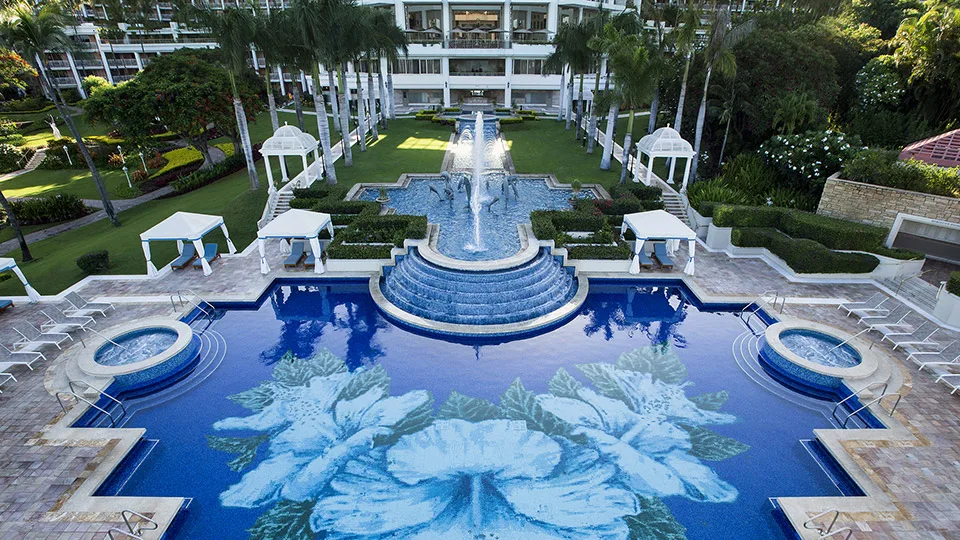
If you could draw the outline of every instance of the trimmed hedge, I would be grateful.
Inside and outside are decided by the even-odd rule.
[[[456,125],[456,119],[449,117],[445,117],[441,115],[434,115],[431,120],[432,122],[440,125],[452,127]]]
[[[613,260],[627,260],[632,256],[632,252],[629,246],[623,242],[618,242],[616,246],[575,246],[567,248],[568,252],[568,257],[572,259],[590,259]]]
[[[391,257],[392,246],[388,245],[343,245],[341,240],[337,239],[328,246],[326,250],[328,259],[387,259]]]
[[[373,201],[353,201],[331,200],[314,201],[312,209],[321,212],[332,214],[362,214],[367,215],[371,214],[375,215],[379,213],[380,205]]]
[[[86,274],[99,274],[108,270],[110,265],[108,251],[106,250],[99,250],[82,255],[76,259],[77,266]]]
[[[200,151],[192,147],[184,147],[172,150],[163,154],[163,158],[167,160],[166,164],[161,168],[151,173],[150,178],[156,178],[166,174],[196,165],[202,164],[204,158]]]
[[[732,244],[743,247],[764,247],[782,259],[795,271],[801,273],[868,273],[874,270],[879,263],[879,259],[871,255],[860,253],[848,253],[836,252],[816,241],[804,238],[793,238],[773,228],[757,227],[733,228],[731,236]]]
[[[405,239],[424,239],[427,235],[427,217],[420,215],[378,215],[376,216],[363,216],[353,221],[350,227],[335,237],[343,242],[354,243],[381,243],[390,242],[401,248]]]
[[[498,119],[501,126],[515,124],[521,124],[525,121],[523,117],[506,117]]]
[[[415,114],[415,119],[423,121],[429,121],[433,119],[436,115],[436,111],[422,111]]]
[[[11,208],[21,225],[36,225],[61,222],[76,219],[88,214],[92,211],[86,207],[78,196],[71,194],[59,194],[50,196],[10,201]]]
[[[960,296],[960,271],[955,271],[950,274],[947,282],[946,289],[949,293]]]
[[[308,188],[297,188],[293,189],[293,195],[295,199],[321,199],[327,197],[330,193],[329,189],[323,185],[319,185],[315,186],[312,186]]]
[[[610,190],[610,194],[613,199],[618,199],[622,197],[634,197],[641,200],[659,200],[662,196],[662,189],[653,186],[649,186],[639,183],[626,183],[612,186]]]
[[[213,183],[213,182],[240,170],[245,168],[246,164],[244,156],[240,155],[230,157],[221,162],[214,165],[208,169],[198,170],[189,175],[172,182],[174,192],[179,195]]]

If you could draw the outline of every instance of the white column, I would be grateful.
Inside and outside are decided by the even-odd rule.
[[[286,156],[280,155],[278,157],[280,162],[280,166],[282,175],[282,182],[285,184],[289,179],[285,160]]]
[[[315,236],[309,239],[311,247],[315,260],[315,273],[320,274],[324,273],[325,269],[322,262],[322,251],[320,245],[319,238]]]
[[[306,153],[301,154],[303,169],[303,174],[302,183],[301,187],[307,187],[309,184],[309,169],[307,160]]]
[[[230,240],[229,232],[225,223],[222,223],[220,226],[221,230],[225,237],[229,254],[235,254],[237,251],[231,239]]]
[[[114,79],[113,79],[110,67],[98,33],[94,33],[94,37],[97,45],[97,49],[100,57],[105,69],[106,79],[112,84],[114,84]]]
[[[324,166],[318,149],[314,149],[314,164],[316,172],[314,179],[319,181],[324,171]]]
[[[23,284],[31,303],[35,303],[40,300],[40,296],[38,292],[32,287],[18,266],[14,266],[12,269],[15,274],[16,274]]]
[[[512,99],[511,81],[513,73],[513,66],[514,58],[510,56],[505,58],[505,75],[506,81],[504,93],[504,107],[511,107]]]
[[[676,164],[676,158],[669,158],[670,166],[667,182],[672,185],[674,183],[674,179]]]
[[[265,240],[262,238],[258,238],[258,249],[260,257],[260,268],[261,274],[267,274],[270,272],[270,268],[266,260],[265,255]]]
[[[277,191],[274,184],[274,180],[271,166],[269,160],[269,156],[264,154],[263,156],[264,160],[264,165],[266,172],[268,180],[269,187],[268,188],[268,193],[272,195]]]
[[[442,0],[441,5],[441,15],[443,38],[445,39],[449,39],[452,28],[451,22],[452,16],[448,0]]]
[[[394,7],[395,23],[399,28],[403,29],[407,29],[406,18],[403,0],[394,0]]]
[[[148,241],[142,241],[141,243],[143,251],[146,261],[147,268],[147,272],[148,276],[153,277],[157,275],[158,271],[156,267],[151,260],[151,253],[150,246]]]
[[[209,264],[204,256],[204,247],[203,243],[201,239],[197,239],[192,242],[200,258],[204,276],[208,276],[212,274],[212,270]]]
[[[71,71],[76,83],[79,92],[82,98],[86,99],[86,94],[82,86],[82,82],[77,69],[75,63],[72,53],[67,49],[66,54]]]
[[[651,185],[651,179],[654,159],[654,155],[651,153],[649,156],[648,166],[647,167],[645,181],[644,183],[648,186]]]
[[[508,45],[512,39],[512,9],[511,0],[505,0],[504,4],[503,15],[500,27],[506,32],[502,36]],[[513,62],[509,57],[506,61]],[[510,71],[508,69],[508,82],[509,80],[509,75]],[[509,92],[509,82],[508,84],[508,94]],[[509,107],[509,100],[507,100],[508,105]]]
[[[143,65],[140,53],[135,51],[134,53],[135,57],[135,61],[137,66],[138,71],[142,71],[143,69]]]
[[[449,87],[450,76],[449,59],[445,57],[441,59],[441,74],[444,81],[443,94],[444,107],[451,107],[451,91]]]
[[[286,95],[286,88],[283,71],[281,67],[277,66],[276,70],[277,70],[281,92],[282,94]]]
[[[552,38],[556,34],[559,23],[559,2],[551,2],[548,4],[547,21],[548,38]]]
[[[688,183],[692,162],[692,158],[687,158],[683,177],[682,186],[680,192],[685,194],[687,189]]]

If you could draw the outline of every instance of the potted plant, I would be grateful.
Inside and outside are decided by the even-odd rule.
[[[577,195],[582,188],[582,183],[578,180],[574,180],[571,184],[571,188],[575,196],[576,195]]]
[[[384,187],[380,187],[379,190],[377,199],[374,201],[380,204],[380,214],[386,213],[387,207],[386,205],[391,201],[387,193],[387,191]]]

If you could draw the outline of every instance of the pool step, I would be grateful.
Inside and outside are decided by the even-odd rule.
[[[463,271],[445,268],[429,262],[415,249],[399,259],[395,267],[386,269],[386,275],[381,280],[381,288],[386,299],[402,310],[429,320],[448,323],[481,325],[514,323],[534,319],[557,310],[572,299],[578,287],[571,268],[564,267],[559,259],[542,249],[533,260],[512,268],[479,272]]]

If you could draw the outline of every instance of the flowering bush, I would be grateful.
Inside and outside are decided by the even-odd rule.
[[[108,160],[108,164],[111,168],[118,169],[122,168],[125,163],[122,155],[118,153],[114,153],[109,156]]]
[[[886,108],[893,109],[897,107],[906,92],[906,86],[903,78],[897,70],[891,56],[881,56],[871,60],[856,74],[856,89],[861,110]]]
[[[0,143],[0,173],[4,173],[17,170],[23,167],[26,162],[24,151],[17,147],[10,144]]]
[[[763,160],[767,165],[776,169],[787,179],[799,187],[820,187],[829,175],[839,170],[843,164],[859,151],[860,142],[858,137],[845,135],[837,131],[827,130],[825,131],[809,131],[798,135],[782,136],[775,136],[761,146],[759,152]]]
[[[133,182],[137,183],[141,182],[145,180],[149,177],[149,173],[142,169],[136,169],[132,174],[132,178]]]

